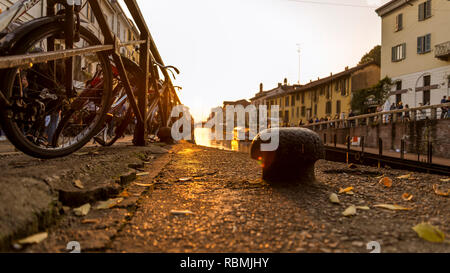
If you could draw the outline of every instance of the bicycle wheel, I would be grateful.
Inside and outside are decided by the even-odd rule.
[[[26,68],[17,68],[2,70],[2,76],[1,89],[9,100],[13,102],[13,107],[0,109],[0,119],[4,131],[8,138],[18,149],[27,154],[36,157],[46,159],[65,156],[74,152],[82,147],[97,133],[104,121],[110,103],[112,84],[112,74],[108,55],[104,53],[86,54],[74,57],[73,72],[73,82],[74,90],[66,92],[64,77],[66,69],[64,60],[59,60],[36,64]],[[11,51],[11,55],[51,51],[50,48],[59,49],[64,49],[64,23],[50,23],[32,31],[21,39]],[[101,44],[99,39],[84,27],[80,27],[80,41],[75,44],[74,48]]]

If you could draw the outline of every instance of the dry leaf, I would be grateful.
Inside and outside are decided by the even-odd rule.
[[[148,176],[149,174],[149,172],[140,172],[142,173],[137,173],[136,175],[137,177]]]
[[[384,175],[380,175],[382,176],[375,177],[375,179],[380,179],[384,177]]]
[[[450,178],[446,178],[448,179],[440,179],[441,182],[450,182]]]
[[[447,190],[447,192],[443,192],[438,189],[438,185],[436,183],[434,186],[433,184],[433,189],[436,194],[440,196],[447,197],[450,195],[450,190]]]
[[[351,206],[349,207],[341,214],[347,217],[349,216],[353,216],[356,215],[356,208],[355,206]]]
[[[379,205],[374,205],[374,207],[387,209],[392,210],[412,210],[412,208],[407,208],[400,206],[396,205],[382,204],[377,204]]]
[[[352,195],[356,194],[352,191],[350,191],[345,193],[348,195]]]
[[[42,233],[39,233],[28,237],[20,240],[17,242],[21,245],[34,244],[38,244],[45,240],[48,237],[48,233],[46,232]]]
[[[86,216],[89,212],[91,208],[91,205],[90,204],[86,204],[78,208],[73,209],[73,210],[75,214],[75,215],[80,216]]]
[[[411,201],[413,199],[413,195],[412,195],[408,193],[404,193],[402,196],[402,199],[405,201]]]
[[[384,186],[389,188],[392,187],[392,179],[388,178],[389,177],[385,177],[383,178],[378,182],[380,183],[384,185]]]
[[[343,189],[341,188],[339,192],[339,194],[346,193],[351,191],[354,190],[354,187],[350,187]]]
[[[171,212],[170,213],[174,215],[188,215],[195,214],[191,211],[187,210],[171,210]]]
[[[413,229],[419,236],[421,238],[430,242],[441,243],[445,241],[445,234],[436,227],[430,224],[426,223],[422,223],[413,227]]]
[[[80,189],[84,189],[84,185],[82,184],[81,180],[75,180],[74,183],[75,187],[79,188]]]
[[[85,224],[95,224],[99,223],[99,220],[97,219],[85,219],[80,223]]]
[[[154,185],[155,184],[144,184],[135,182],[134,184],[138,186],[145,187],[150,187]]]
[[[118,197],[126,197],[124,198],[130,197],[130,193],[126,190],[123,191],[123,192],[118,195]]]
[[[359,206],[357,207],[356,208],[356,209],[363,210],[370,210],[370,207],[366,206]]]
[[[411,174],[406,174],[408,175],[405,175],[397,177],[399,179],[409,179],[411,176]]]
[[[339,198],[338,198],[337,194],[333,193],[332,193],[329,198],[331,202],[335,204],[339,204],[340,202]]]
[[[110,199],[106,201],[100,202],[99,203],[96,208],[96,209],[101,210],[106,209],[110,209],[112,208],[124,200],[124,198],[117,198],[115,199]]]
[[[180,179],[177,181],[181,182],[185,182],[190,181],[194,178],[190,177],[185,177],[187,178],[178,178]]]

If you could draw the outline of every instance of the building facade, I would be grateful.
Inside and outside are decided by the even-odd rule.
[[[286,80],[283,85],[280,83],[277,88],[267,91],[260,90],[251,101],[255,106],[262,105],[267,105],[270,113],[271,108],[278,105],[279,111],[280,123],[284,126],[298,126],[301,124],[307,124],[310,120],[335,118],[344,115],[348,116],[351,109],[350,105],[353,92],[371,87],[378,83],[380,76],[380,70],[379,66],[372,62],[351,68],[347,68],[343,71],[325,78],[316,80],[304,85],[288,85]]]
[[[402,102],[412,108],[427,104],[432,105],[439,104],[444,96],[450,96],[450,1],[446,0],[394,0],[375,10],[382,19],[382,43],[381,66],[381,79],[387,76],[392,79],[394,84],[389,99],[390,103]]]

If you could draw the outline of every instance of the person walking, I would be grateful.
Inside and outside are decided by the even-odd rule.
[[[400,101],[397,106],[398,111],[399,110],[403,110],[404,108],[403,103]],[[403,112],[401,112],[397,114],[397,117],[400,119],[404,118],[403,117]]]
[[[446,116],[448,113],[449,109],[448,108],[450,107],[442,107],[441,110],[441,119],[447,118],[446,117]],[[447,96],[444,96],[442,100],[441,99],[441,104],[446,104],[447,102]]]
[[[406,113],[405,111],[404,117],[404,121],[409,122],[410,120],[410,113],[408,110]],[[409,105],[407,103],[405,106],[405,110],[408,109],[409,109]]]

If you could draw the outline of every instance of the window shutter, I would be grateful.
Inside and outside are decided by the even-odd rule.
[[[392,60],[393,62],[396,61],[395,52],[396,54],[396,47],[392,47]]]
[[[425,46],[424,51],[426,52],[431,51],[431,34],[427,34],[425,37]]]
[[[418,37],[417,42],[417,53],[422,53],[423,51],[423,37]]]
[[[426,3],[421,3],[420,5],[419,3],[418,9],[419,13],[418,18],[419,16],[419,21],[423,21],[424,20],[424,16],[425,10],[424,12],[425,4]]]
[[[404,60],[406,57],[406,43],[403,43],[402,46],[403,54],[402,58],[403,57]]]
[[[425,18],[427,18],[431,17],[431,0],[428,0],[426,3]]]

